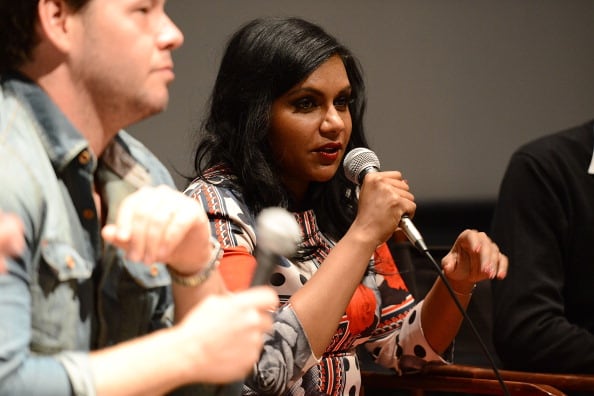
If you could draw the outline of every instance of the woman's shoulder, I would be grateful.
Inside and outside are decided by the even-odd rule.
[[[253,222],[254,215],[252,210],[245,202],[241,189],[237,183],[237,179],[229,169],[223,166],[216,166],[205,171],[197,178],[190,183],[183,193],[189,196],[200,201],[210,215],[218,217],[238,216],[248,223]]]
[[[238,191],[239,189],[236,176],[231,171],[229,168],[223,165],[218,165],[205,170],[201,175],[193,180],[187,187],[184,192],[185,194],[190,196],[202,193],[209,189],[220,190]]]

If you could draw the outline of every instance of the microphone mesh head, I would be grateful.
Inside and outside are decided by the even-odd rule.
[[[277,207],[270,207],[262,210],[256,220],[256,225],[257,241],[258,247],[266,251],[283,256],[290,256],[296,252],[298,245],[301,240],[301,232],[298,224],[293,215],[283,208]]]
[[[363,147],[359,147],[350,151],[345,157],[343,164],[346,177],[353,183],[358,185],[361,172],[370,167],[379,170],[380,168],[380,162],[376,154],[371,150]]]

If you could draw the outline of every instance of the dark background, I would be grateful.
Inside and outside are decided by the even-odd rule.
[[[166,9],[185,34],[185,45],[174,53],[177,77],[171,88],[171,99],[168,111],[128,129],[160,157],[174,174],[179,188],[185,187],[185,180],[178,175],[190,173],[192,164],[193,130],[201,120],[226,40],[242,24],[254,17],[269,15],[292,15],[304,17],[320,24],[355,52],[363,65],[369,97],[366,124],[371,143],[382,163],[382,169],[400,169],[409,181],[418,202],[491,201],[495,198],[503,172],[512,151],[527,140],[594,118],[594,1],[588,0],[433,0],[346,0],[340,1],[308,0],[293,1],[279,0],[222,1],[168,0]]]
[[[200,124],[226,41],[244,22],[259,16],[300,16],[320,24],[353,51],[362,63],[368,90],[367,132],[384,168],[401,170],[409,182],[418,204],[414,221],[438,261],[463,228],[488,229],[500,182],[511,153],[521,144],[535,138],[594,118],[594,0],[345,0],[341,1],[313,0],[220,0],[216,1],[168,0],[167,11],[185,34],[185,45],[174,54],[177,78],[171,87],[170,107],[166,112],[132,127],[130,131],[156,153],[170,169],[180,190],[187,184],[181,175],[191,173],[195,139],[193,131]],[[492,354],[489,282],[482,282],[468,311]],[[456,362],[489,366],[488,360],[465,322],[456,341]],[[435,272],[429,261],[417,255],[412,266],[420,298],[433,281]]]

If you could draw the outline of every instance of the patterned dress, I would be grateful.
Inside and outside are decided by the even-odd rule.
[[[264,350],[254,371],[245,382],[243,394],[318,395],[358,395],[361,387],[360,370],[356,350],[362,344],[371,354],[374,361],[399,373],[419,370],[427,361],[445,362],[428,344],[423,335],[420,320],[420,309],[422,302],[417,304],[404,283],[386,245],[381,245],[370,260],[370,271],[365,275],[323,356],[314,356],[304,331],[289,302],[290,297],[313,276],[335,243],[320,232],[313,211],[293,212],[301,229],[302,239],[296,257],[283,258],[270,279],[270,283],[277,292],[281,301],[281,308],[275,313],[274,330],[265,341]],[[215,167],[206,172],[207,182],[196,180],[186,189],[186,194],[200,201],[210,218],[211,232],[226,250],[219,268],[230,289],[246,288],[256,263],[253,254],[256,245],[255,216],[246,206],[232,176],[222,167]]]

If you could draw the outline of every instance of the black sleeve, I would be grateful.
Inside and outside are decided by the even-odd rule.
[[[594,372],[594,334],[569,322],[565,315],[564,287],[565,283],[564,250],[568,243],[568,216],[563,203],[563,180],[556,164],[544,165],[533,156],[520,152],[512,157],[502,183],[498,202],[493,221],[492,237],[499,244],[501,251],[509,257],[510,263],[507,279],[493,281],[494,342],[498,353],[506,368],[532,371],[588,373]]]

